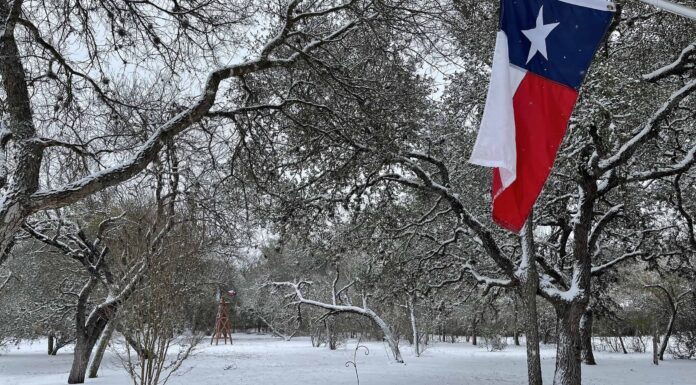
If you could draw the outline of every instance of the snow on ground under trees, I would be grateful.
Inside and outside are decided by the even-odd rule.
[[[224,385],[266,385],[357,384],[354,368],[345,362],[352,360],[357,340],[350,340],[333,352],[324,347],[313,348],[308,338],[296,338],[287,342],[268,336],[245,334],[234,334],[235,344],[211,346],[206,339],[197,349],[196,355],[185,362],[180,374],[170,380],[169,384]],[[441,342],[429,346],[419,359],[405,342],[401,344],[406,364],[396,364],[389,360],[386,346],[378,342],[364,342],[370,353],[366,357],[361,349],[357,355],[357,366],[361,385],[455,385],[509,385],[526,383],[525,347],[508,346],[503,352],[490,352],[480,345],[476,346],[463,342],[454,344]],[[632,353],[628,354],[596,352],[597,366],[583,366],[583,384],[594,385],[696,385],[696,361],[667,359],[658,366],[652,365],[650,353]],[[29,385],[66,383],[72,357],[71,348],[65,348],[53,357],[46,354],[46,340],[11,347],[0,355],[0,384],[16,384]],[[106,385],[127,384],[131,382],[114,353],[108,350],[100,372],[100,378],[88,379],[86,383]],[[545,383],[551,383],[554,364],[554,345],[544,345],[542,349],[542,365]]]

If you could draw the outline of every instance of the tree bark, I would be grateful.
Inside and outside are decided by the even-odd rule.
[[[76,309],[75,328],[76,343],[72,365],[68,380],[68,384],[84,383],[86,373],[92,351],[98,339],[103,332],[108,322],[115,311],[115,306],[104,306],[100,305],[92,311],[88,317],[86,317],[86,305],[92,290],[97,282],[97,277],[90,277],[89,281],[85,284],[78,297]]]
[[[112,335],[115,328],[115,323],[112,319],[112,321],[108,322],[101,336],[98,344],[97,349],[92,359],[91,363],[89,367],[89,378],[96,378],[98,375],[98,371],[102,361],[104,353],[107,347]]]
[[[92,325],[87,326],[83,332],[77,335],[73,361],[67,384],[80,384],[84,382],[91,354],[94,347],[99,337],[103,332],[107,324],[107,320],[100,318]]]
[[[38,142],[32,140],[36,135],[30,98],[24,68],[14,34],[14,28],[21,13],[21,1],[8,2],[3,0],[0,4],[0,19],[5,24],[0,40],[0,77],[5,96],[3,102],[4,124],[12,135],[0,139],[0,150],[2,157],[6,157],[6,146],[10,137],[14,146],[14,164],[8,178],[6,159],[2,159],[0,166],[0,187],[5,187],[0,208],[0,266],[8,259],[16,234],[25,218],[32,213],[31,196],[38,189],[40,169],[43,153],[41,146]]]
[[[518,291],[523,307],[523,311],[526,339],[527,364],[528,380],[529,385],[542,385],[542,376],[540,358],[539,337],[537,303],[538,280],[539,281],[536,265],[535,248],[533,234],[533,213],[530,212],[529,216],[523,230],[521,239],[523,254],[523,265],[521,265],[521,285]]]
[[[592,337],[593,317],[593,312],[591,309],[587,309],[581,318],[580,324],[581,340],[582,348],[581,357],[583,362],[588,365],[596,365],[596,362],[593,353]]]
[[[581,358],[580,319],[584,311],[582,304],[577,302],[567,304],[556,304],[556,311],[558,318],[558,329],[556,363],[556,368],[554,376],[553,385],[581,385]]]

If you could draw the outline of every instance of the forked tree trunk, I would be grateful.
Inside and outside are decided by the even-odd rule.
[[[593,353],[592,337],[593,317],[593,312],[591,309],[587,309],[581,318],[580,324],[581,338],[581,344],[582,348],[581,357],[583,362],[588,365],[596,365],[596,362]]]
[[[80,384],[84,382],[91,354],[96,343],[106,326],[107,320],[100,318],[92,325],[88,325],[82,332],[77,332],[76,342],[73,361],[67,384]]]
[[[96,350],[89,367],[89,371],[88,378],[96,378],[98,375],[98,371],[102,361],[104,353],[112,336],[113,332],[115,328],[115,323],[113,320],[108,323],[101,336]]]
[[[558,327],[556,363],[556,368],[554,376],[553,385],[581,385],[581,357],[580,320],[584,311],[584,306],[579,303],[575,302],[570,304],[556,304],[556,312],[558,319]]]

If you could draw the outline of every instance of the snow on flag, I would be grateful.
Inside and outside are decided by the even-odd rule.
[[[497,35],[490,85],[481,124],[470,162],[476,164],[494,168],[492,188],[494,221],[509,230],[519,234],[549,175],[578,95],[578,91],[594,55],[614,16],[615,4],[604,0],[501,0],[500,29]]]

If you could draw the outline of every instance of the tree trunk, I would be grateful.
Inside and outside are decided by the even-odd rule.
[[[393,333],[390,332],[384,336],[385,339],[393,355],[395,361],[399,363],[403,363],[404,362],[402,357],[398,346],[398,342],[394,336]]]
[[[519,332],[516,328],[513,332],[513,339],[514,343],[516,346],[520,346]]]
[[[658,365],[659,363],[658,348],[658,343],[659,333],[656,327],[652,340],[653,360],[653,365]]]
[[[324,324],[326,329],[327,339],[327,343],[330,350],[336,350],[337,346],[337,340],[334,328],[333,327],[332,322],[329,320],[325,319]]]
[[[556,311],[558,319],[558,327],[556,363],[553,385],[581,385],[581,357],[580,320],[584,311],[584,306],[580,303],[572,303],[570,304],[556,304]]]
[[[61,341],[57,339],[55,341],[55,344],[52,351],[49,354],[49,355],[54,356],[56,356],[58,351],[68,343],[61,343]]]
[[[410,324],[412,332],[414,350],[416,357],[420,357],[420,347],[419,334],[417,329],[416,316],[414,306],[414,300],[410,294],[408,298],[408,303],[410,320]]]
[[[37,141],[33,140],[36,136],[30,94],[28,88],[25,69],[22,62],[23,53],[19,50],[13,29],[15,24],[8,20],[14,19],[12,8],[19,3],[14,1],[11,7],[6,0],[0,8],[0,17],[3,21],[3,35],[0,39],[0,80],[4,93],[3,102],[3,130],[10,130],[13,143],[13,166],[6,175],[0,177],[0,183],[4,188],[0,205],[0,267],[9,257],[10,251],[15,242],[15,236],[24,220],[32,211],[30,197],[38,188],[40,171],[43,155],[43,146]],[[0,146],[0,156],[7,157],[6,146],[8,137],[3,136]]]
[[[593,353],[592,338],[593,316],[593,312],[591,309],[587,309],[581,318],[580,324],[581,340],[582,348],[581,357],[583,362],[588,365],[597,365]]]
[[[47,351],[48,349],[48,355],[55,355],[53,354],[54,348],[54,338],[53,334],[49,334],[48,339],[48,346]]]
[[[98,374],[98,370],[101,364],[103,357],[105,351],[107,347],[112,335],[115,328],[115,321],[110,321],[102,333],[98,344],[97,349],[92,359],[89,369],[89,378],[96,378]]]
[[[383,332],[384,338],[391,350],[395,361],[399,363],[403,363],[404,362],[399,349],[398,345],[398,341],[394,335],[393,331],[391,329],[384,320],[383,320],[373,312],[369,311],[367,314],[380,328]]]
[[[471,342],[473,346],[477,345],[477,321],[475,317],[471,325]]]
[[[620,343],[623,353],[624,354],[628,354],[624,344],[622,336],[617,337],[619,338]]]
[[[74,352],[74,356],[72,365],[68,380],[68,384],[80,384],[84,382],[91,354],[96,342],[106,326],[106,322],[104,320],[100,320],[92,327],[86,327],[87,333],[79,333],[76,339],[76,343]]]
[[[526,346],[528,381],[529,385],[542,385],[542,376],[540,360],[539,334],[538,323],[537,298],[538,284],[539,280],[536,265],[535,251],[533,235],[533,214],[530,213],[523,231],[521,240],[523,253],[523,257],[526,261],[526,266],[520,266],[523,271],[521,275],[521,286],[518,290],[523,307],[523,311],[526,339]],[[520,343],[516,338],[516,344]]]
[[[538,317],[536,299],[536,290],[531,291],[533,285],[525,283],[520,292],[522,298],[526,345],[527,371],[529,385],[542,385],[542,376],[540,358],[540,350],[538,324]],[[516,333],[515,343],[519,345],[519,340]]]
[[[76,341],[72,366],[68,380],[68,384],[84,383],[86,373],[92,351],[97,341],[102,334],[108,323],[111,315],[115,312],[115,308],[111,307],[98,307],[92,312],[87,320],[85,320],[85,306],[91,290],[97,281],[92,277],[82,290],[78,299],[76,318]]]
[[[661,342],[659,350],[659,360],[664,360],[664,354],[668,345],[671,335],[676,317],[677,313],[676,309],[674,309],[671,314],[668,323],[665,333],[664,337]]]

